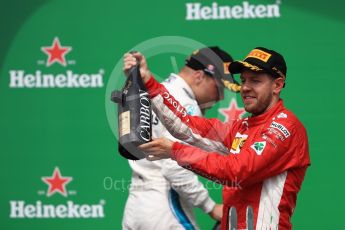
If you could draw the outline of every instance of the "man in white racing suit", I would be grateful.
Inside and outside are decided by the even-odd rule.
[[[212,200],[204,186],[198,179],[196,174],[179,166],[175,161],[168,159],[152,162],[143,159],[138,161],[129,160],[129,164],[132,170],[131,184],[122,222],[122,228],[128,230],[141,230],[167,229],[171,230],[186,229],[198,229],[193,212],[194,207],[201,208],[204,212],[209,214],[214,220],[220,220],[222,216],[222,205],[216,203]],[[208,47],[196,51],[186,60],[186,64],[181,70],[179,74],[171,74],[168,79],[163,82],[164,86],[168,89],[169,93],[174,96],[191,115],[201,116],[203,110],[209,108],[217,101],[223,99],[223,83],[218,80],[218,74],[227,75],[229,81],[233,81],[232,76],[226,71],[228,65],[232,60],[231,56],[217,47]],[[176,141],[159,120],[154,113],[152,122],[153,138],[164,137]]]

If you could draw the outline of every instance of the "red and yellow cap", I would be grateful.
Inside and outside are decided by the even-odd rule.
[[[270,74],[274,77],[281,77],[286,78],[287,69],[285,60],[283,56],[275,51],[271,50],[261,47],[257,47],[251,51],[246,57],[243,61],[237,61],[233,62],[229,65],[229,69],[230,73],[234,74],[241,73],[244,69],[248,69],[255,72],[264,72]]]

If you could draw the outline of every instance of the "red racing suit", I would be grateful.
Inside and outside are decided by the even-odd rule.
[[[146,84],[150,93],[154,111],[171,134],[177,138],[194,146],[182,144],[177,142],[173,143],[172,158],[180,165],[200,175],[223,185],[223,209],[222,230],[228,230],[228,215],[230,207],[235,207],[237,211],[238,229],[246,229],[246,210],[249,205],[253,208],[255,229],[276,229],[283,230],[292,228],[290,220],[296,204],[296,199],[305,175],[306,170],[310,163],[307,134],[302,124],[295,115],[284,107],[282,100],[263,114],[256,116],[237,120],[231,123],[224,123],[216,119],[208,119],[189,115],[186,111],[163,86],[152,77]]]

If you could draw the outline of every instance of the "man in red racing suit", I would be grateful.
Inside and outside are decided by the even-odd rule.
[[[228,215],[230,207],[235,207],[237,211],[238,229],[246,229],[246,212],[248,205],[254,209],[254,223],[255,229],[292,229],[290,220],[296,204],[296,199],[305,175],[307,168],[310,164],[307,135],[304,127],[294,114],[286,109],[279,95],[285,84],[286,72],[286,66],[284,58],[278,53],[258,46],[244,60],[231,63],[229,69],[233,73],[241,73],[241,94],[246,111],[252,113],[251,117],[237,120],[231,123],[223,123],[216,119],[208,119],[189,115],[161,84],[152,77],[148,76],[148,72],[143,71],[143,78],[150,93],[154,109],[162,122],[174,137],[192,145],[183,144],[163,139],[157,139],[141,147],[147,154],[147,159],[154,160],[170,157],[180,165],[200,175],[223,185],[223,206],[222,230],[228,229]],[[146,63],[142,61],[147,69]]]

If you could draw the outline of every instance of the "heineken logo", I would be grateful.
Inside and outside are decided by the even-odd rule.
[[[266,141],[261,141],[263,142],[255,142],[252,146],[251,144],[251,148],[255,151],[257,155],[261,155],[264,150],[266,145]]]
[[[9,87],[12,88],[100,88],[104,86],[104,78],[103,80],[104,70],[101,68],[92,73],[75,73],[69,66],[76,65],[76,60],[67,60],[67,56],[72,50],[72,46],[68,46],[62,45],[59,38],[55,37],[50,45],[41,47],[41,52],[45,54],[45,59],[37,61],[38,69],[33,73],[22,69],[10,70],[9,73],[10,78]],[[52,72],[50,68],[54,66],[62,67],[64,71]]]
[[[224,122],[230,122],[230,123],[240,118],[245,114],[245,110],[244,108],[239,106],[235,98],[232,98],[227,108],[219,108],[218,110],[225,118]]]
[[[233,20],[244,19],[269,18],[280,18],[280,2],[278,1],[274,4],[266,4],[268,5],[261,4],[255,5],[251,4],[247,1],[243,1],[242,4],[230,6],[226,5],[220,5],[216,2],[214,2],[210,5],[203,5],[199,2],[187,3],[186,6],[186,20],[228,20],[235,19]]]
[[[10,218],[46,218],[44,219],[51,218],[70,218],[68,219],[75,218],[105,218],[104,211],[104,204],[106,203],[102,199],[99,204],[91,204],[93,205],[86,204],[76,204],[72,201],[68,201],[65,203],[57,205],[49,204],[43,204],[42,201],[38,201],[34,204],[29,204],[24,201],[10,201],[10,205],[11,209],[10,214]]]
[[[62,47],[60,43],[60,41],[58,37],[55,37],[53,43],[50,47],[42,47],[41,50],[45,53],[47,54],[48,58],[46,64],[48,66],[50,66],[55,63],[59,63],[60,65],[65,66],[67,65],[65,58],[65,55],[69,53],[72,49],[72,47],[68,46]]]
[[[38,70],[34,74],[30,73],[27,73],[23,70],[10,70],[10,88],[98,88],[104,86],[103,79],[104,70],[99,70],[99,73],[89,74],[77,74],[70,70],[67,70],[66,72],[54,75],[50,73],[49,74],[45,74]]]
[[[53,199],[49,203],[45,203],[41,200],[37,200],[36,202],[32,203],[27,202],[23,200],[9,200],[10,208],[10,218],[56,218],[104,218],[105,216],[104,212],[105,200],[100,200],[99,203],[93,204],[89,204],[85,203],[81,204],[78,204],[71,200],[56,204],[52,203]],[[59,194],[64,197],[71,195],[77,195],[76,191],[67,191],[67,185],[74,180],[69,176],[62,176],[59,166],[55,168],[51,176],[44,176],[40,179],[48,186],[47,191],[38,191],[38,195],[43,195],[51,199],[51,197],[55,197],[55,194]]]
[[[58,167],[57,166],[54,170],[53,175],[50,177],[42,177],[42,181],[46,183],[48,185],[48,189],[47,194],[48,197],[56,193],[60,193],[62,195],[66,197],[67,195],[66,185],[70,182],[72,181],[72,177],[62,177],[60,171]]]

